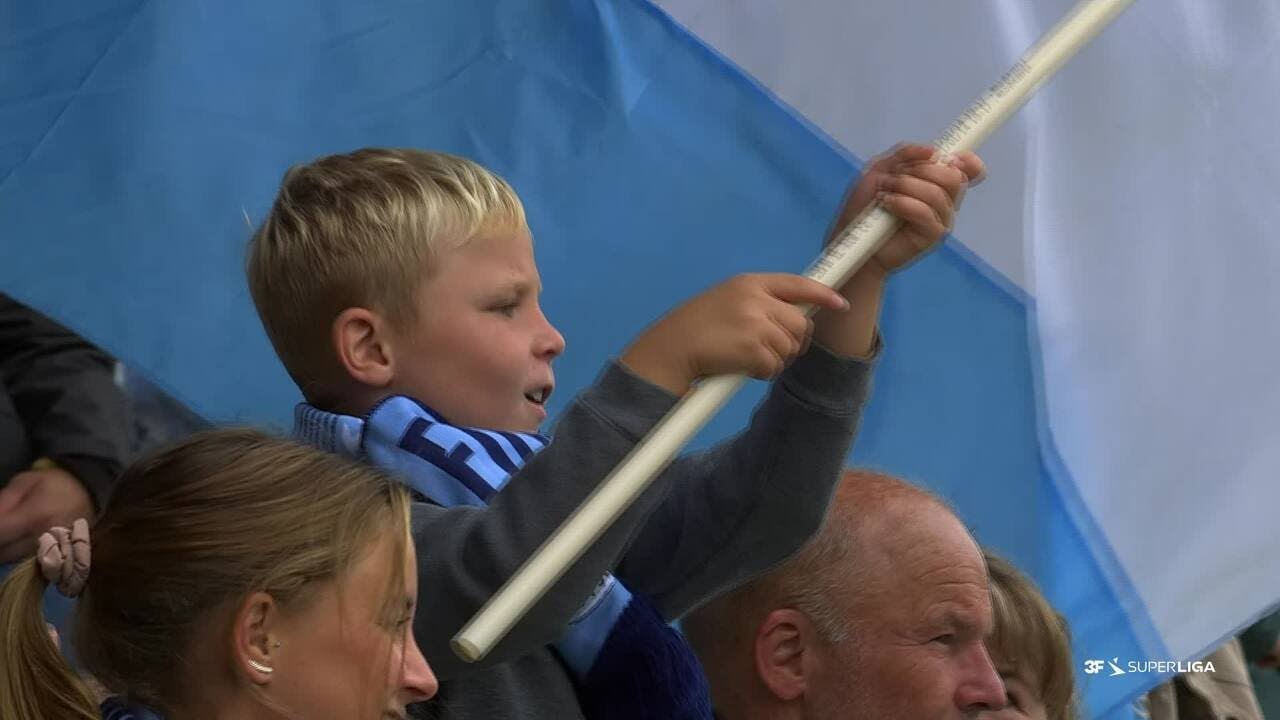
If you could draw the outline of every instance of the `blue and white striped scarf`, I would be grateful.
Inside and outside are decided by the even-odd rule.
[[[296,407],[294,435],[308,444],[396,472],[408,486],[439,506],[484,506],[528,459],[550,442],[545,436],[452,426],[428,407],[408,397],[395,396],[382,401],[365,419],[326,412],[304,403]],[[629,592],[615,577],[607,574],[570,624],[564,637],[553,646],[577,681],[583,710],[589,718],[663,717],[675,720],[712,718],[708,688],[697,661],[685,641],[646,600]]]

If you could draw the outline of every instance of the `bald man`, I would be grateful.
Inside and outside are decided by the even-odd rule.
[[[951,510],[938,498],[897,478],[861,471],[849,471],[842,480],[823,529],[801,552],[763,577],[699,609],[684,622],[685,631],[706,668],[718,717],[724,720],[945,720],[976,717],[980,711],[1002,709],[1006,693],[982,641],[993,627],[987,572],[979,547]]]

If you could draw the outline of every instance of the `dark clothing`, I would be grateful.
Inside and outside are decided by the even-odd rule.
[[[1272,654],[1280,634],[1280,612],[1273,612],[1244,631],[1240,637],[1246,658],[1249,662],[1249,671],[1264,718],[1280,718],[1280,672],[1274,667],[1260,667],[1256,663]]]
[[[37,458],[49,458],[83,482],[98,510],[102,508],[127,460],[129,423],[126,398],[114,381],[115,360],[69,330],[7,296],[0,293],[0,487],[16,473],[28,469]]]

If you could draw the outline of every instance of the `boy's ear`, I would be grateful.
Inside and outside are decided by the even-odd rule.
[[[394,377],[394,364],[391,349],[391,330],[380,315],[364,308],[352,307],[341,312],[334,320],[331,329],[331,338],[339,363],[346,375],[366,386],[384,388],[390,384]]]

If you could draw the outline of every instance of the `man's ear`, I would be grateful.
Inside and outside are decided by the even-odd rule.
[[[754,658],[756,671],[765,687],[780,701],[791,701],[803,696],[807,689],[816,639],[815,629],[807,616],[795,609],[785,608],[771,611],[758,627],[754,645]]]
[[[389,325],[380,315],[365,308],[353,307],[342,311],[334,320],[331,327],[331,341],[341,368],[347,376],[363,385],[376,388],[385,388],[393,381],[395,371],[392,339]]]

